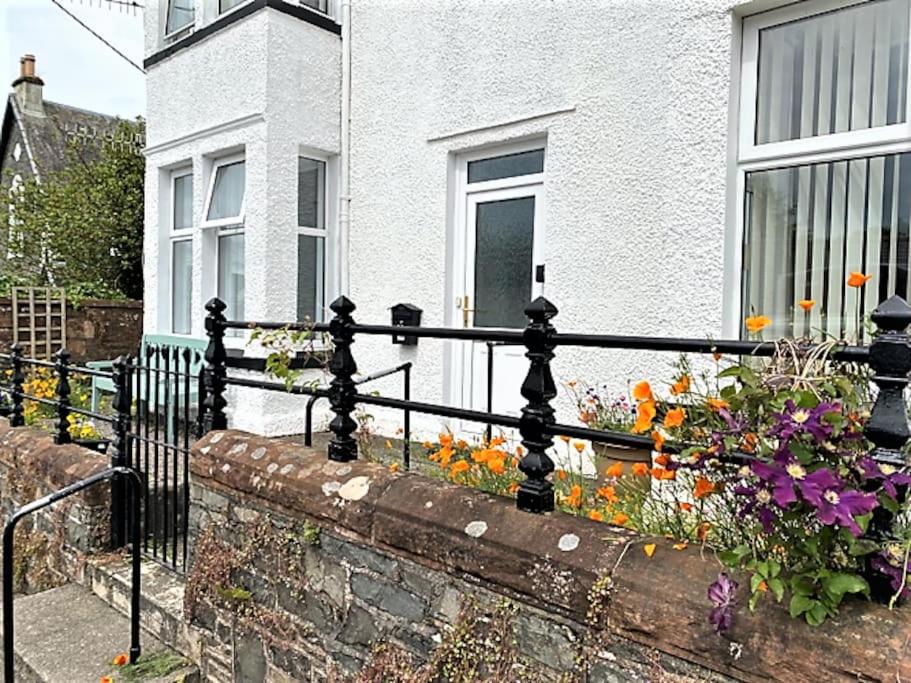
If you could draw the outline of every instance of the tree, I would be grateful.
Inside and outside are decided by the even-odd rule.
[[[80,154],[75,146],[68,149],[68,164],[63,170],[42,176],[41,181],[27,180],[11,193],[9,206],[3,206],[3,224],[10,226],[8,250],[11,257],[5,262],[8,284],[59,286],[78,291],[81,295],[106,297],[118,294],[130,298],[142,298],[142,244],[144,213],[144,159],[134,140],[144,138],[144,121],[138,118],[135,122],[121,121],[114,135],[99,141],[72,144],[94,144],[100,147],[94,154]]]

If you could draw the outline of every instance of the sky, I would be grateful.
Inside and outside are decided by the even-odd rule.
[[[144,75],[81,26],[50,0],[0,0],[0,88],[0,92],[6,90],[19,73],[19,58],[27,52],[36,56],[36,72],[44,80],[44,99],[99,112],[130,118],[145,114]],[[57,0],[66,8],[141,67],[143,56],[143,20],[141,10],[124,10],[103,0]]]

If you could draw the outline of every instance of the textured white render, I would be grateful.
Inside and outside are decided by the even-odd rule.
[[[296,227],[297,157],[302,152],[330,157],[339,153],[340,42],[337,36],[268,8],[256,13],[148,69],[148,130],[145,255],[146,333],[169,331],[169,246],[170,174],[173,169],[192,165],[194,177],[194,221],[200,223],[214,159],[241,151],[246,160],[245,227],[245,318],[263,320],[292,320],[296,314]],[[266,397],[262,392],[232,391],[233,422],[240,428],[272,432],[302,430],[302,411],[281,410],[280,403],[301,403],[286,395]],[[193,337],[204,337],[204,303],[216,294],[215,230],[194,228]],[[147,13],[147,50],[159,48],[156,12]]]
[[[546,137],[545,191],[546,295],[560,310],[554,325],[564,331],[716,337],[722,333],[723,297],[738,297],[737,289],[724,290],[724,237],[734,218],[726,215],[730,80],[735,23],[730,0],[628,0],[572,2],[433,2],[397,2],[393,12],[384,0],[353,0],[352,5],[352,236],[350,250],[351,298],[358,305],[357,320],[388,320],[387,306],[404,300],[424,308],[424,325],[452,325],[454,292],[447,289],[448,243],[451,239],[452,163],[458,152],[532,136]],[[628,378],[668,379],[671,357],[623,352],[558,350],[554,369],[558,382],[575,379],[624,387]],[[354,351],[363,371],[372,371],[406,359],[415,360],[414,398],[434,402],[447,399],[444,344],[422,339],[416,351],[393,346],[386,340],[358,338]],[[383,394],[400,395],[397,381],[383,384]],[[575,422],[574,413],[565,409],[559,417]]]
[[[453,234],[453,176],[458,153],[530,138],[546,139],[544,204],[546,296],[560,308],[556,328],[565,331],[717,337],[724,333],[725,302],[739,299],[739,281],[725,276],[726,241],[734,229],[731,188],[732,73],[736,72],[741,0],[433,0],[351,0],[352,83],[349,290],[358,322],[386,323],[391,305],[405,301],[424,308],[423,325],[457,325],[449,275]],[[149,136],[146,256],[146,331],[165,331],[167,323],[156,302],[167,300],[167,250],[159,247],[159,206],[166,205],[166,169],[193,161],[196,216],[200,217],[213,156],[243,148],[247,159],[246,224],[246,318],[289,319],[294,318],[296,157],[300,150],[332,156],[339,150],[341,42],[337,36],[272,10],[264,10],[148,69]],[[361,371],[367,374],[409,360],[414,361],[413,399],[436,402],[450,399],[449,352],[445,343],[422,339],[417,349],[393,346],[388,339],[359,335],[353,349]],[[558,349],[554,368],[557,382],[578,379],[623,389],[628,379],[669,379],[672,355]],[[302,430],[302,415],[291,416],[261,395],[247,395],[234,417],[238,426],[268,433]],[[210,237],[195,240],[194,335],[202,336],[203,302],[215,293]],[[159,3],[149,1],[146,51],[161,49]],[[400,414],[370,409],[389,433],[402,422]],[[385,395],[400,396],[400,376],[370,386]],[[434,432],[442,421],[414,416],[416,428]],[[562,396],[560,420],[576,421]],[[211,21],[211,8],[196,18],[199,25]],[[749,11],[768,8],[766,2],[748,4]]]

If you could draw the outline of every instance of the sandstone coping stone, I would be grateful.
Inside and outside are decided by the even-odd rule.
[[[55,491],[106,469],[110,466],[107,458],[99,453],[75,444],[57,445],[48,433],[28,427],[12,428],[7,420],[0,418],[0,466],[25,472],[46,492]],[[75,499],[88,506],[105,505],[109,499],[109,487],[95,486],[76,495]],[[31,501],[15,501],[21,505]]]
[[[708,621],[707,588],[721,568],[708,552],[693,547],[678,552],[668,540],[643,537],[619,528],[560,513],[533,515],[516,510],[514,501],[410,473],[391,473],[388,468],[367,462],[333,463],[321,451],[228,429],[208,434],[193,446],[191,469],[195,485],[210,488],[242,501],[247,497],[286,516],[309,519],[359,543],[396,554],[585,624],[592,586],[609,575],[610,588],[601,621],[611,636],[641,644],[744,681],[903,680],[911,677],[911,609],[897,610],[850,600],[838,616],[817,629],[789,618],[785,608],[767,601],[752,616],[742,607],[730,632],[719,638]],[[640,546],[654,542],[658,549],[650,559]]]

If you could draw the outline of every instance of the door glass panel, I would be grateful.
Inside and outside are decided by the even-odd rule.
[[[468,182],[472,183],[542,173],[544,169],[544,149],[538,149],[524,152],[510,154],[474,161],[468,163]]]
[[[523,328],[526,323],[524,311],[531,299],[535,199],[533,196],[481,203],[476,208],[476,229],[474,313],[475,327]]]

